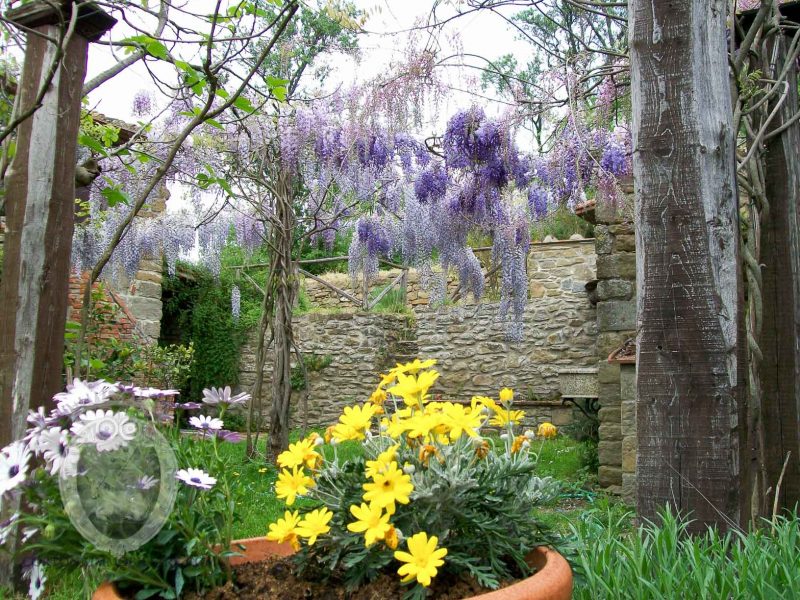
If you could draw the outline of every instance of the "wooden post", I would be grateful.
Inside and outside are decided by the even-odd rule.
[[[777,99],[769,103],[772,110],[779,109],[773,124],[774,129],[788,125],[781,134],[770,139],[766,145],[766,194],[769,201],[769,210],[766,221],[762,223],[760,243],[762,270],[763,325],[759,344],[764,356],[759,367],[762,394],[762,418],[764,426],[767,485],[772,488],[772,495],[766,498],[769,517],[777,493],[777,506],[791,510],[800,500],[800,165],[797,158],[800,145],[800,123],[788,124],[800,108],[798,97],[798,68],[794,59],[787,72],[787,94],[781,106],[775,107]],[[786,62],[790,37],[778,33],[769,45],[769,57],[773,64],[766,60],[763,69],[765,76],[770,76],[770,70]]]
[[[93,4],[84,3],[73,16],[73,2],[33,2],[8,12],[6,18],[27,33],[24,67],[18,91],[20,98],[18,116],[36,108],[16,131],[17,150],[7,178],[6,195],[7,222],[3,275],[0,285],[0,409],[0,447],[24,435],[28,409],[46,405],[62,387],[62,367],[74,215],[76,150],[80,116],[82,87],[85,75],[89,43],[98,39],[117,21]]]
[[[640,516],[654,520],[665,504],[694,519],[688,529],[700,533],[713,524],[724,530],[743,521],[740,454],[741,410],[746,381],[743,372],[738,234],[738,206],[725,24],[726,4],[723,0],[682,0],[676,3],[631,0],[629,7],[636,218],[638,336],[636,413],[638,426],[637,501]]]

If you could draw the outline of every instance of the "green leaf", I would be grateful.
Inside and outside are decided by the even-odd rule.
[[[175,593],[179,598],[181,594],[184,586],[184,577],[181,568],[177,568],[175,576]]]
[[[108,201],[109,207],[113,207],[120,203],[128,205],[130,204],[130,199],[128,195],[120,189],[116,187],[106,187],[101,192],[104,198]]]
[[[229,183],[225,179],[221,178],[217,178],[217,182],[220,186],[229,196],[233,196],[233,193]]]
[[[206,123],[218,129],[223,130],[224,130],[224,128],[217,120],[208,118],[210,119],[206,119],[205,123]]]
[[[161,589],[157,588],[144,588],[136,593],[135,600],[145,600],[154,596],[162,591]]]
[[[102,156],[107,157],[108,153],[106,149],[100,142],[85,134],[81,134],[78,139],[79,144],[90,149],[91,150]]]
[[[89,362],[90,365],[93,370],[101,370],[105,365],[104,361],[101,360],[96,358],[92,358]]]
[[[252,113],[255,112],[255,109],[248,98],[244,96],[239,96],[233,101],[233,106],[248,113]]]

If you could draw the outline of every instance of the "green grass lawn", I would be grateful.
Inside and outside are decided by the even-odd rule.
[[[246,499],[235,506],[235,518],[234,535],[237,539],[266,535],[269,524],[284,514],[285,505],[274,496],[274,486],[277,476],[276,468],[262,460],[248,461],[245,456],[245,442],[223,445],[219,448],[236,466],[233,472],[234,480]],[[532,444],[532,451],[538,455],[541,475],[554,477],[564,483],[563,503],[561,498],[538,510],[542,520],[560,531],[564,531],[569,519],[560,516],[563,511],[565,516],[576,514],[597,497],[591,492],[581,491],[586,478],[582,460],[585,452],[585,445],[565,437],[559,437],[553,440],[537,441]],[[98,578],[91,573],[83,573],[77,563],[73,571],[48,573],[47,598],[54,600],[76,600],[89,597],[88,592],[96,587]],[[361,454],[361,445],[356,442],[345,442],[337,446],[336,451],[339,461],[344,461]],[[264,454],[266,438],[262,437],[258,447],[260,454]],[[333,448],[327,444],[323,449],[327,459],[331,457]],[[0,589],[0,598],[22,598],[25,596],[12,596]],[[300,437],[300,432],[295,432],[290,438],[293,442]],[[298,499],[298,505],[302,505],[303,499]]]

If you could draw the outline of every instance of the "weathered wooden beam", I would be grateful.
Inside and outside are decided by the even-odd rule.
[[[321,278],[301,268],[298,268],[298,272],[312,279],[325,286],[354,303],[357,307],[362,305],[361,300]]]
[[[49,40],[63,38],[69,11],[59,13],[52,3],[35,2],[10,12],[7,18],[27,30],[32,29],[43,35],[28,34],[24,66],[18,92],[20,96],[19,111],[24,114],[41,96],[41,107],[19,126],[17,133],[17,149],[7,180],[7,230],[5,239],[4,274],[0,287],[3,310],[0,316],[0,447],[23,435],[28,408],[43,407],[62,386],[62,365],[74,213],[76,152],[81,103],[81,87],[85,75],[89,40],[81,31],[95,39],[102,27],[110,27],[115,21],[96,7],[77,19],[82,25],[61,49]],[[46,91],[42,97],[40,91],[47,81],[50,66],[60,53],[64,54]],[[84,12],[92,7],[84,4]]]
[[[682,0],[675,2],[631,1],[629,11],[637,263],[637,410],[638,452],[636,470],[638,511],[642,517],[655,520],[666,505],[692,518],[690,530],[700,532],[713,524],[724,530],[742,523],[742,485],[740,452],[741,414],[746,381],[742,368],[744,341],[740,336],[741,315],[738,231],[738,205],[725,19],[727,8],[725,0]]]
[[[368,310],[374,308],[396,285],[404,283],[407,271],[405,268],[401,273],[384,288],[377,296],[374,300],[370,301],[367,307]]]

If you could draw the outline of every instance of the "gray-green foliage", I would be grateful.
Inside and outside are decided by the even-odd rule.
[[[734,531],[722,536],[712,529],[703,535],[691,537],[686,532],[686,522],[669,511],[664,511],[659,524],[648,523],[634,530],[627,527],[630,516],[596,512],[587,513],[571,528],[578,545],[575,563],[577,582],[574,598],[587,600],[612,599],[645,599],[652,600],[684,598],[711,600],[785,600],[800,598],[800,522],[796,513],[788,518],[780,517],[773,523],[765,520],[758,529],[748,533]]]
[[[464,436],[451,445],[436,445],[435,453],[425,458],[416,450],[401,443],[397,456],[398,465],[413,466],[412,482],[414,487],[409,504],[397,506],[390,522],[407,538],[422,531],[439,538],[439,546],[449,550],[440,571],[471,575],[484,587],[497,588],[502,580],[530,573],[523,558],[533,547],[552,542],[549,533],[534,514],[533,507],[558,495],[559,483],[548,477],[540,478],[535,475],[537,468],[536,456],[526,451],[511,453],[507,444],[484,456],[478,454],[472,440]],[[319,539],[313,547],[303,549],[298,557],[302,567],[315,562],[333,575],[343,576],[348,586],[353,589],[374,578],[389,565],[395,570],[399,564],[393,558],[393,551],[381,543],[365,548],[363,535],[349,532],[346,527],[353,519],[348,507],[362,503],[364,476],[364,460],[371,460],[388,447],[388,440],[381,436],[365,443],[365,458],[358,457],[339,464],[326,462],[309,496],[334,512],[330,535]],[[417,584],[408,591],[407,598],[424,597],[424,588]]]

